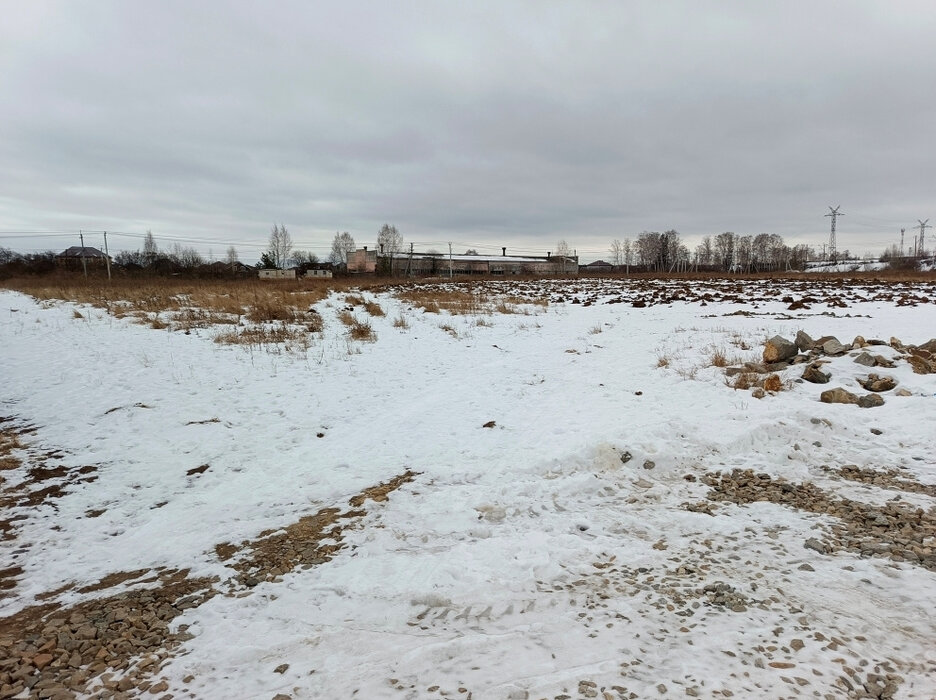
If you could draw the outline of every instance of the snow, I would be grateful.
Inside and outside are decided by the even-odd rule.
[[[440,695],[480,698],[575,696],[583,679],[618,697],[615,685],[641,696],[684,697],[688,688],[704,698],[724,689],[739,697],[777,697],[815,690],[836,693],[842,663],[891,661],[905,680],[896,697],[932,697],[936,622],[935,572],[843,551],[825,556],[802,546],[833,519],[767,503],[720,506],[714,517],[682,507],[705,499],[704,473],[748,468],[878,504],[898,493],[831,479],[822,466],[898,467],[922,483],[936,483],[936,441],[932,429],[936,375],[915,375],[905,363],[888,371],[912,397],[885,396],[886,405],[873,409],[818,403],[820,389],[838,385],[863,394],[853,379],[868,372],[845,355],[823,368],[834,375],[830,385],[797,384],[762,401],[726,385],[723,372],[706,361],[718,348],[744,361],[757,359],[765,338],[803,331],[848,342],[856,335],[921,343],[936,333],[936,304],[897,307],[858,287],[849,308],[787,310],[781,283],[757,304],[679,302],[642,308],[607,303],[627,282],[579,281],[578,289],[593,284],[598,303],[526,305],[518,315],[454,316],[417,312],[389,292],[361,294],[380,303],[387,316],[369,319],[378,337],[373,343],[350,342],[337,318],[344,294],[316,304],[326,326],[307,350],[250,349],[211,342],[218,329],[157,330],[67,302],[41,303],[15,292],[0,291],[0,413],[36,426],[28,442],[63,451],[62,465],[96,465],[98,479],[26,514],[17,541],[31,543],[26,556],[0,543],[0,567],[23,566],[14,596],[0,602],[0,615],[9,615],[70,581],[86,584],[116,571],[167,565],[226,580],[234,574],[214,553],[215,544],[248,540],[329,506],[343,507],[359,491],[410,469],[419,475],[343,533],[345,546],[327,563],[260,584],[244,597],[217,596],[179,619],[195,636],[165,670],[172,692],[207,697],[400,698]],[[700,589],[722,580],[751,600],[741,613],[707,605]],[[766,653],[796,666],[784,669],[754,663]],[[932,508],[932,497],[900,493],[905,502]],[[843,640],[837,650],[810,637],[814,631]],[[703,603],[683,618],[678,598]],[[542,284],[546,296],[561,289],[561,281]],[[74,590],[59,597],[65,603],[83,598]],[[211,468],[196,477],[185,473],[205,463]],[[806,642],[802,651],[788,649],[793,637]],[[392,326],[402,314],[410,328]]]

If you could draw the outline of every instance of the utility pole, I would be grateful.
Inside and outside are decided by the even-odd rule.
[[[410,277],[411,273],[411,267],[413,255],[413,244],[411,241],[409,255],[407,262],[406,277]]]
[[[448,243],[449,249],[449,260],[450,266],[449,264],[450,279],[454,278],[453,277],[453,272],[452,249],[452,243],[450,242]]]
[[[107,239],[107,233],[108,232],[104,231],[105,260],[107,269],[108,279],[111,282],[111,270]]]
[[[841,205],[834,208],[829,207],[831,213],[824,215],[827,217],[831,217],[831,229],[829,247],[829,254],[833,264],[836,262],[836,220],[838,216],[844,216],[844,214],[839,211]]]
[[[84,251],[83,230],[79,232],[81,247],[81,260],[84,272],[84,276],[87,280],[88,275],[87,268]]]
[[[905,229],[901,227],[900,233],[901,231],[900,248],[900,257],[903,258],[904,256],[904,239]]]
[[[928,225],[928,220],[918,220],[918,226],[913,228],[920,228],[918,254],[921,256],[925,256],[925,247],[924,243],[925,235],[925,228],[932,228],[932,225]]]

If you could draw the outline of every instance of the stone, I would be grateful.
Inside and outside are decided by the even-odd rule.
[[[896,396],[905,397],[912,396],[912,392],[905,388],[901,387],[894,392]]]
[[[792,342],[778,335],[767,341],[763,353],[763,357],[764,363],[770,364],[790,359],[796,355],[798,351],[796,345]]]
[[[762,399],[766,397],[766,391],[761,387],[756,387],[751,390],[752,397],[758,399]]]
[[[824,384],[829,382],[831,375],[821,371],[816,363],[812,363],[805,368],[802,377],[805,381],[818,384]]]
[[[824,543],[814,538],[810,538],[805,541],[804,546],[805,548],[813,550],[824,555],[830,553],[831,549]]]
[[[808,334],[801,330],[799,330],[796,335],[794,342],[799,351],[804,352],[808,352],[815,347],[815,342]]]
[[[766,391],[775,393],[781,391],[783,387],[782,382],[778,374],[774,373],[765,378],[763,388]]]
[[[934,371],[934,363],[918,355],[910,355],[907,359],[911,366],[915,374],[927,374]]]
[[[804,648],[805,644],[801,639],[796,638],[791,640],[790,646],[794,651],[798,651]]]
[[[840,355],[846,352],[851,348],[839,342],[836,338],[833,337],[823,343],[822,348],[823,352],[828,355]]]
[[[645,460],[642,465],[644,469],[649,470],[651,470],[655,468],[655,462],[651,460]]]
[[[871,393],[858,398],[858,406],[862,408],[867,408],[878,407],[885,404],[883,397],[875,393]]]
[[[865,338],[859,335],[855,337],[855,338],[852,344],[853,349],[861,348],[867,345]]]
[[[936,353],[936,338],[933,338],[924,343],[917,346],[918,348],[926,351],[932,353]]]
[[[865,379],[857,379],[858,383],[866,390],[872,392],[880,392],[892,390],[896,387],[896,381],[892,377],[886,376],[882,377],[872,373]]]
[[[52,662],[53,658],[52,654],[45,653],[36,655],[32,660],[33,665],[39,670],[41,670],[50,663]]]
[[[822,392],[820,396],[820,401],[824,403],[831,403],[854,404],[858,404],[858,397],[845,389],[840,387],[836,387]]]
[[[855,363],[868,367],[873,367],[876,363],[875,359],[870,353],[866,352],[861,352],[854,360]]]
[[[288,663],[285,663],[278,665],[274,670],[275,673],[282,674],[289,668],[289,664]]]
[[[871,427],[873,428],[870,428],[870,432],[875,435],[880,435],[884,432],[880,429],[876,428]]]
[[[896,337],[891,337],[889,341],[889,345],[893,348],[900,349],[904,347],[902,342]]]
[[[874,355],[875,365],[878,366],[888,368],[895,368],[895,363],[881,355]]]

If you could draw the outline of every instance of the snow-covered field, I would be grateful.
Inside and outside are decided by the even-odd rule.
[[[869,348],[897,362],[886,371],[909,396],[888,392],[878,408],[819,403],[820,391],[837,385],[864,394],[854,380],[869,373],[849,354],[829,359],[830,384],[798,383],[801,365],[780,372],[786,389],[761,399],[733,387],[712,358],[759,362],[765,339],[777,334],[877,338],[919,345],[936,335],[935,285],[902,286],[916,301],[881,300],[879,288],[830,286],[845,303],[824,303],[822,283],[731,282],[706,299],[681,300],[673,285],[582,280],[565,292],[560,282],[541,283],[545,305],[521,304],[511,313],[437,314],[414,308],[389,291],[361,293],[387,313],[369,318],[375,341],[351,341],[338,317],[347,300],[337,292],[316,305],[325,329],[309,336],[309,347],[218,345],[212,338],[224,329],[158,330],[94,309],[0,290],[0,414],[9,426],[34,426],[19,438],[22,467],[2,472],[4,493],[25,479],[30,458],[73,475],[92,465],[95,481],[63,476],[64,491],[29,505],[4,505],[14,535],[0,544],[0,569],[21,567],[0,606],[6,619],[41,601],[64,607],[134,589],[132,580],[91,592],[78,590],[117,572],[188,569],[188,577],[213,577],[216,595],[171,620],[191,635],[152,676],[175,698],[447,698],[850,697],[868,683],[875,697],[936,698],[936,580],[933,520],[923,518],[918,560],[834,546],[839,516],[767,501],[744,504],[709,499],[713,473],[745,469],[817,488],[845,502],[933,513],[936,478],[936,374],[916,374],[889,344]],[[330,507],[351,512],[332,535],[309,543],[324,555],[246,579],[234,566],[266,530],[277,532]],[[846,465],[900,474],[884,486],[844,479],[834,471]],[[349,500],[408,471],[415,474],[381,500]],[[819,299],[795,311],[781,297],[808,292]],[[226,542],[243,549],[227,558],[215,547]],[[634,308],[634,297],[667,301]]]

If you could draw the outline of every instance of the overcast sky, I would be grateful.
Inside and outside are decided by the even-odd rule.
[[[677,229],[692,247],[705,234],[769,232],[817,246],[828,241],[828,205],[842,205],[838,249],[874,253],[899,240],[899,230],[936,214],[936,3],[903,1],[651,2],[128,2],[1,0],[0,5],[0,230],[0,245],[22,250],[78,244],[72,238],[10,238],[11,232],[102,230],[142,233],[150,228],[159,240],[186,239],[220,257],[231,243],[253,262],[275,221],[285,223],[297,244],[327,254],[335,231],[350,231],[359,245],[374,244],[380,224],[390,222],[419,247],[500,247],[544,254],[563,238],[586,259],[608,256],[609,241],[649,230]],[[138,248],[140,239],[114,236],[112,248]]]

